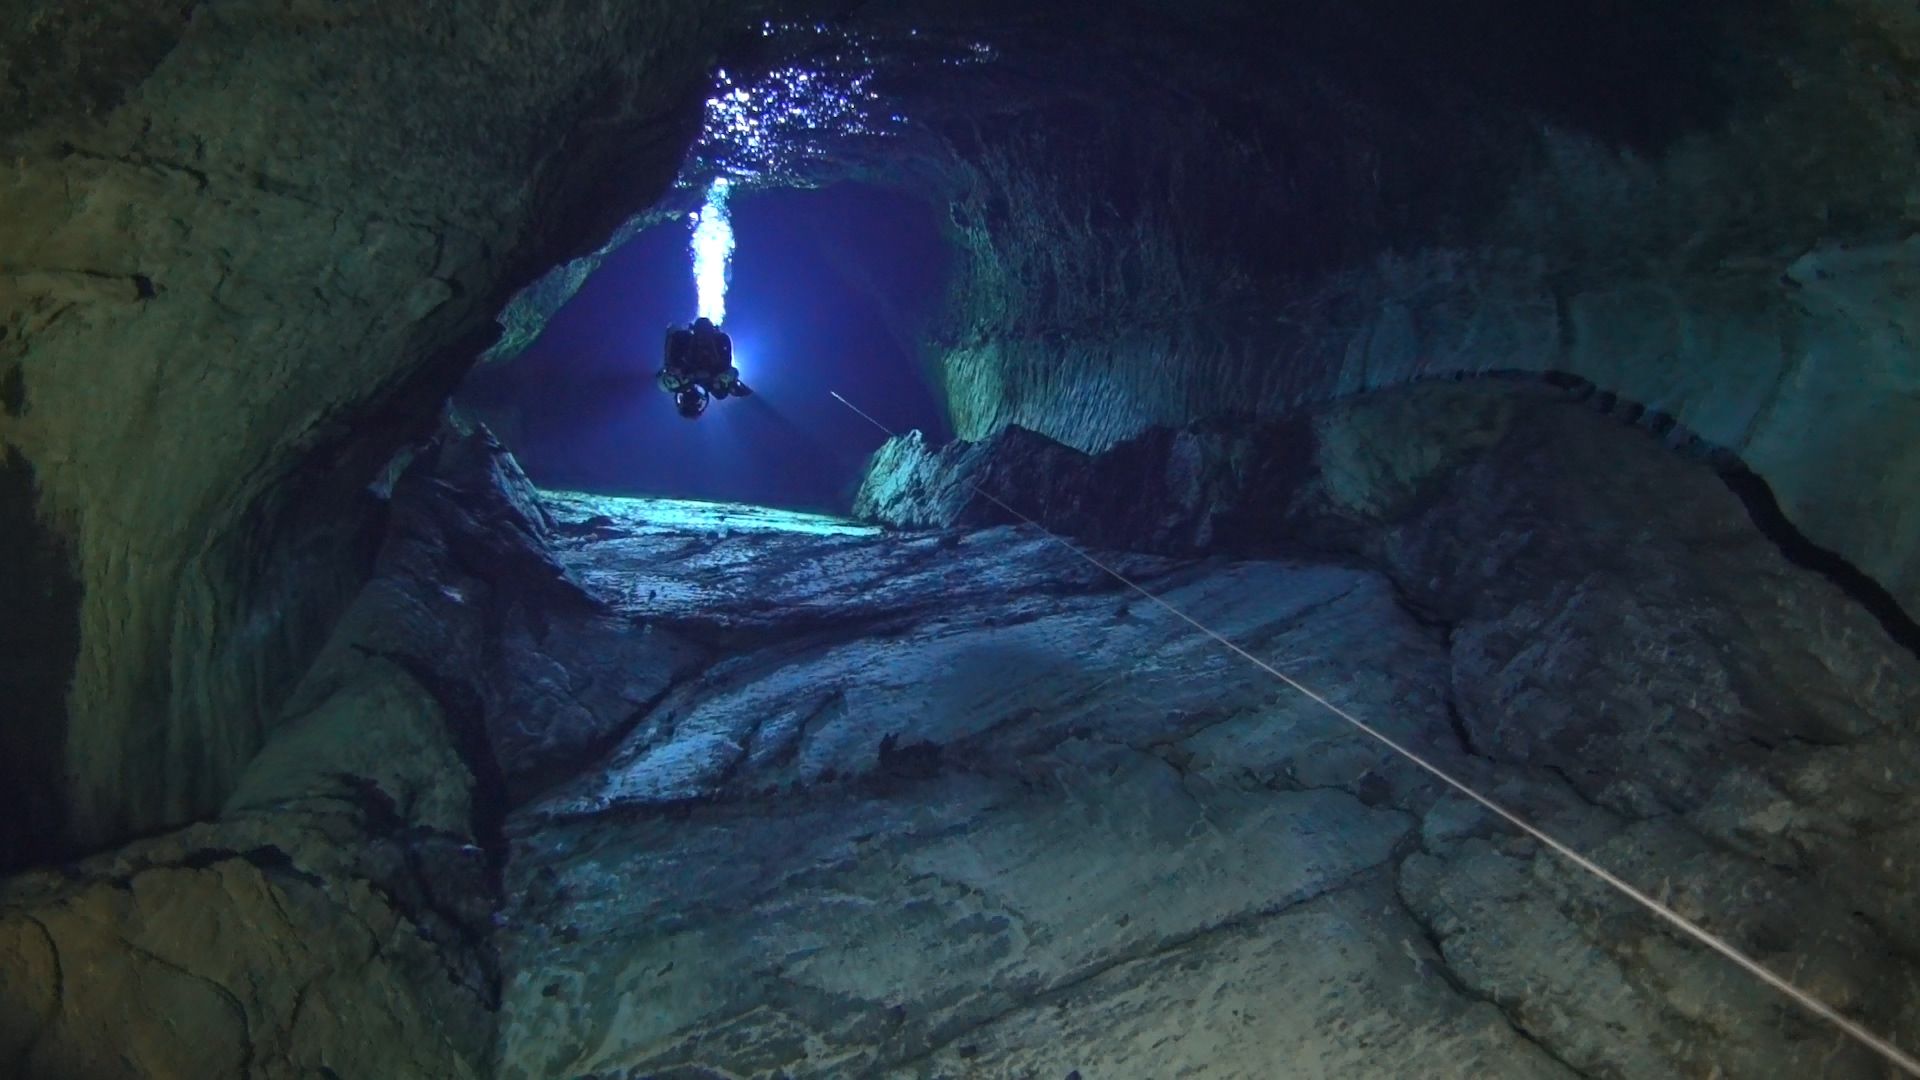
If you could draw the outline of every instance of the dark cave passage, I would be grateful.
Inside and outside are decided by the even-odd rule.
[[[702,2],[188,5],[159,14],[119,1],[0,19],[0,713],[0,1075],[28,1077],[1083,1080],[1454,1075],[1480,1078],[1920,1076],[1920,735],[1920,21],[1888,0],[1573,0],[1357,0]],[[1848,1035],[1363,732],[1366,724],[1791,980],[1894,1048]],[[711,311],[752,394],[677,402],[655,382],[671,328]],[[1062,546],[1063,538],[1173,607],[1162,609]],[[886,440],[832,391],[906,434]]]

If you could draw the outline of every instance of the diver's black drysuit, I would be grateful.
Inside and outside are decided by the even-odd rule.
[[[753,392],[739,378],[738,368],[733,367],[732,339],[708,319],[699,318],[690,327],[670,329],[667,335],[663,368],[658,376],[660,388],[683,402],[682,415],[697,416],[704,408],[704,402],[690,412],[683,395],[696,391],[721,399],[731,396],[749,396]]]

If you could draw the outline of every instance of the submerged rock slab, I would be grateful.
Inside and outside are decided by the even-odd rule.
[[[508,970],[502,1038],[504,1076],[629,1072],[639,1075],[919,1075],[954,1057],[958,1075],[997,1075],[1038,1048],[1018,1045],[1005,1065],[990,1065],[981,1039],[1000,1026],[1015,1031],[1072,994],[1089,1000],[1058,1046],[1068,1067],[1092,1067],[1119,997],[1189,998],[1191,974],[1167,955],[1206,951],[1219,936],[1287,937],[1302,906],[1364,887],[1381,896],[1416,832],[1420,782],[1327,715],[1314,713],[1179,624],[1151,612],[1047,539],[996,529],[945,546],[941,559],[893,572],[894,603],[877,611],[849,596],[851,621],[825,624],[802,610],[782,640],[718,664],[662,705],[596,768],[514,815],[510,892],[520,898],[501,943]],[[1330,675],[1338,652],[1385,674],[1348,690],[1375,703],[1396,735],[1447,751],[1442,658],[1435,640],[1398,607],[1384,578],[1343,568],[1277,564],[1190,566],[1134,559],[1133,571],[1261,651],[1292,658],[1302,674]],[[1403,1035],[1443,1023],[1521,1063],[1532,1053],[1497,1015],[1444,989],[1389,1027]],[[1301,1034],[1331,1061],[1366,1057],[1360,1046],[1335,1030],[1347,994],[1328,991]],[[1278,724],[1299,734],[1216,764],[1196,759],[1226,733],[1263,731]],[[1380,982],[1353,970],[1355,995],[1381,995],[1419,959],[1390,940],[1397,975]],[[1248,1076],[1284,1067],[1283,1044],[1259,1042],[1240,1051]],[[885,566],[933,538],[891,537],[866,542],[872,562]],[[1161,1058],[1233,1071],[1197,1046]],[[1243,989],[1248,1007],[1294,990],[1251,982]],[[1186,1025],[1182,1009],[1166,1008],[1155,1035]],[[782,578],[781,558],[763,552],[762,573]],[[971,582],[971,592],[949,593],[949,575]]]
[[[1810,1022],[1739,970],[1675,938],[1616,895],[1504,830],[1340,724],[1123,591],[1096,600],[1051,578],[1081,572],[1051,540],[1020,550],[1022,531],[990,527],[816,552],[885,577],[893,603],[874,605],[856,575],[847,604],[885,619],[878,629],[836,620],[828,597],[806,588],[784,635],[778,602],[753,612],[755,632],[780,642],[710,669],[590,773],[516,816],[512,891],[530,898],[507,941],[508,999],[542,1011],[502,1039],[510,1075],[631,1068],[644,1075],[1067,1075],[1394,1073],[1416,1061],[1457,1074],[1876,1074],[1875,1059]],[[1151,479],[1112,517],[1114,463],[1028,443],[959,450],[907,483],[874,477],[987,527],[996,511],[957,497],[955,477],[1016,475],[1051,452],[1069,464],[1042,483],[1002,489],[1038,517],[1104,542],[1176,550],[1213,530],[1246,544],[1339,552],[1378,571],[1281,560],[1236,564],[1106,556],[1186,609],[1351,707],[1870,1023],[1912,1041],[1911,869],[1874,835],[1902,835],[1917,805],[1910,772],[1920,665],[1839,589],[1790,565],[1712,472],[1611,421],[1528,390],[1449,386],[1367,400],[1306,416],[1292,439],[1160,439],[1168,460],[1132,475],[1193,477],[1161,501]],[[1326,1000],[1297,980],[1254,992],[1191,966],[1216,943],[1288,940],[1311,905],[1377,886],[1391,898],[1358,939],[1376,960],[1310,968]],[[1224,1049],[1215,1002],[1230,1015],[1293,1015],[1301,1028],[1265,1026]],[[702,547],[691,573],[754,562]],[[790,581],[798,551],[764,561],[766,580]],[[910,557],[923,544],[946,548],[939,575]],[[987,641],[1021,646],[984,666],[970,658]],[[586,1035],[555,1048],[537,1033],[584,1024]],[[1419,983],[1427,1003],[1410,1010],[1394,980]],[[1334,804],[1286,798],[1303,791],[1340,792]],[[1390,1037],[1355,1018],[1392,1014]]]
[[[395,488],[379,565],[219,819],[77,865],[9,880],[0,897],[0,1057],[25,1074],[774,1077],[1883,1076],[1883,1063],[1314,704],[1030,527],[893,530],[733,509],[535,492],[484,431],[424,447]],[[1485,388],[1445,387],[1432,402],[1389,394],[1298,418],[1309,437],[1274,443],[1258,430],[1136,446],[1140,499],[1072,502],[1063,516],[1114,568],[1903,1045],[1920,1036],[1912,823],[1920,818],[1920,662],[1834,585],[1787,562],[1711,472],[1608,420]],[[1044,522],[1089,479],[1068,467],[1028,506]]]

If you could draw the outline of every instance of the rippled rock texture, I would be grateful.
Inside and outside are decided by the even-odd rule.
[[[449,432],[419,451],[395,487],[375,580],[362,591],[218,821],[9,883],[0,897],[0,1059],[22,1075],[919,1077],[1883,1075],[1878,1061],[1359,733],[1036,530],[979,519],[908,531],[740,508],[535,492],[490,437]],[[1920,1032],[1913,848],[1920,804],[1920,664],[1837,587],[1788,563],[1713,472],[1608,417],[1523,387],[1451,384],[1370,397],[1298,419],[1307,434],[1215,433],[1237,456],[1203,454],[1191,432],[1136,447],[1124,504],[1094,497],[1102,461],[1024,438],[936,455],[897,446],[880,455],[866,505],[899,513],[912,492],[952,490],[956,460],[974,454],[982,476],[1045,458],[1054,483],[1023,510],[1074,532],[1116,570],[1672,903],[1872,1027],[1911,1045]]]

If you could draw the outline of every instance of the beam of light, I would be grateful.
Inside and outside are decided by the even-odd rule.
[[[725,177],[713,179],[708,191],[706,203],[702,210],[691,216],[694,228],[690,247],[698,299],[697,315],[710,319],[717,325],[724,321],[726,310],[725,300],[730,276],[730,264],[735,245],[728,206],[730,183]]]
[[[1786,997],[1886,1059],[1893,1066],[1920,1079],[1920,1060],[1760,963],[1734,945],[1641,890],[1363,720],[1206,625],[1085,550],[1054,533],[973,482],[966,482],[972,491],[1231,652],[1286,685],[1474,802],[1706,947],[1712,949]],[[831,396],[894,439],[899,436],[883,423],[833,390]]]

